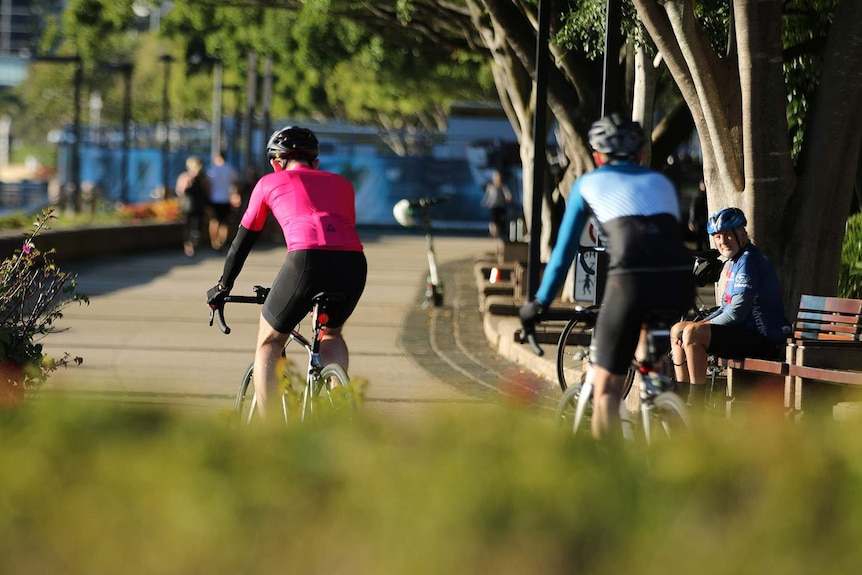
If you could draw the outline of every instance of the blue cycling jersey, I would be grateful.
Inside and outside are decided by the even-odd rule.
[[[567,199],[567,205],[557,240],[535,297],[543,305],[549,305],[559,290],[577,253],[582,232],[592,213],[597,221],[610,258],[608,274],[650,272],[690,269],[692,260],[682,241],[679,222],[680,210],[674,185],[663,174],[633,163],[620,162],[605,165],[577,179]]]
[[[774,342],[779,343],[789,335],[791,328],[784,314],[780,284],[776,273],[770,261],[761,250],[749,242],[725,267],[724,271],[726,284],[719,309],[707,319],[715,325],[734,325],[755,331]]]

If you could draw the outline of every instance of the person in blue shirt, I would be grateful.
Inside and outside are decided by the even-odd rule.
[[[713,354],[723,358],[759,357],[766,359],[778,358],[791,329],[784,313],[781,289],[777,275],[769,259],[750,240],[745,228],[747,221],[743,211],[733,206],[714,213],[707,222],[707,229],[721,255],[726,261],[719,283],[721,294],[720,307],[703,321],[693,322],[680,322],[672,327],[671,334],[673,363],[677,381],[690,384],[689,403],[694,406],[702,407],[706,380],[707,354]]]
[[[626,374],[632,362],[645,320],[659,310],[667,314],[666,320],[673,322],[683,316],[693,305],[695,286],[691,271],[692,259],[683,242],[678,199],[673,183],[661,173],[639,165],[644,136],[640,125],[616,113],[594,122],[589,132],[589,141],[597,169],[578,178],[569,195],[559,235],[534,298],[521,307],[519,315],[525,333],[531,333],[560,290],[577,252],[582,231],[591,215],[597,222],[609,256],[608,271],[602,303],[591,346],[591,368],[594,386],[594,408],[591,423],[593,436],[598,439],[619,437],[619,410]]]

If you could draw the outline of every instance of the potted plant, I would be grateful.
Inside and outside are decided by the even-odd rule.
[[[60,270],[52,258],[54,250],[43,252],[37,248],[34,241],[55,217],[52,209],[46,209],[36,219],[34,230],[25,237],[21,248],[0,263],[0,408],[15,405],[42,385],[50,373],[62,366],[81,363],[83,359],[65,354],[59,358],[52,358],[45,355],[41,341],[47,334],[56,332],[55,322],[62,317],[62,310],[71,303],[90,303],[86,296],[77,292],[77,276]]]

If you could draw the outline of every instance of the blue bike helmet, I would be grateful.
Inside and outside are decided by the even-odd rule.
[[[747,220],[742,210],[734,207],[729,207],[714,213],[709,219],[707,223],[707,231],[710,236],[724,231],[745,227],[747,224]]]

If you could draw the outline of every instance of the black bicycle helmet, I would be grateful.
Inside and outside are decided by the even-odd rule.
[[[317,138],[311,130],[294,126],[288,126],[273,133],[267,144],[267,154],[270,159],[284,159],[294,155],[298,156],[298,159],[313,160],[319,155],[319,144]]]
[[[644,137],[642,128],[638,122],[626,119],[616,112],[594,122],[588,133],[590,146],[596,151],[607,155],[613,158],[630,158],[639,152],[643,145]]]
[[[742,210],[734,207],[728,207],[714,213],[709,219],[707,223],[707,233],[711,235],[725,231],[745,227],[747,224],[747,220]]]

